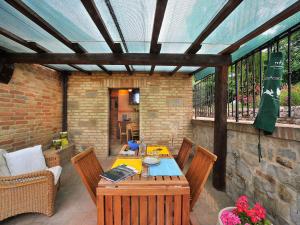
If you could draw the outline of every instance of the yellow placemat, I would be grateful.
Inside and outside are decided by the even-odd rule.
[[[148,155],[152,155],[152,152],[155,151],[159,151],[159,155],[165,155],[169,154],[169,151],[167,147],[165,146],[147,146],[147,153]]]
[[[137,158],[136,159],[130,158],[120,158],[116,160],[113,165],[112,168],[114,168],[120,165],[124,164],[135,168],[138,172],[138,174],[141,174],[142,168],[142,160]]]

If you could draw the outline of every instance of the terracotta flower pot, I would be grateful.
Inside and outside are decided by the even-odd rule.
[[[221,209],[218,215],[218,221],[217,225],[225,225],[222,223],[221,216],[224,211],[231,211],[237,208],[235,207],[225,207],[227,208],[223,208],[222,211]]]

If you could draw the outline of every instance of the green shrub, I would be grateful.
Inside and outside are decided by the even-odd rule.
[[[300,106],[300,82],[296,83],[298,84],[292,85],[291,96],[291,105],[294,106]],[[288,88],[286,84],[282,89],[281,91],[280,98],[280,105],[283,106],[287,106],[288,104]]]

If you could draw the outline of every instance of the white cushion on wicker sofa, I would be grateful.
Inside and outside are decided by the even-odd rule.
[[[45,161],[44,154],[43,156],[41,145],[37,145],[37,146],[27,148],[12,152],[8,153],[4,153],[3,155],[6,160],[7,165],[10,172],[13,176],[29,173],[43,170],[47,169],[47,167]]]
[[[54,184],[56,185],[60,177],[62,171],[62,167],[60,166],[55,166],[53,167],[47,169],[47,170],[52,172],[54,176]]]
[[[6,161],[3,155],[4,154],[8,152],[2,149],[0,149],[0,176],[9,176],[11,175],[7,166]]]

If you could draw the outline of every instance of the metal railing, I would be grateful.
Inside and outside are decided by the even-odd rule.
[[[252,120],[254,119],[258,111],[263,82],[266,71],[269,56],[271,52],[282,51],[284,56],[284,69],[281,89],[280,104],[280,118],[289,118],[289,123],[294,123],[294,118],[300,118],[300,27],[298,25],[283,33],[233,63],[228,70],[228,96],[227,109],[228,117],[237,121],[241,119]],[[214,117],[214,109],[215,75],[211,74],[195,84],[193,88],[193,102],[195,117]],[[286,122],[286,119],[283,119],[282,122]]]

